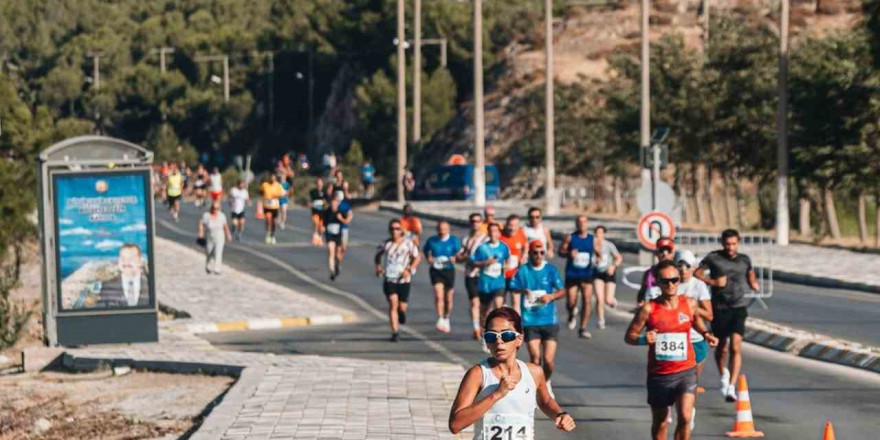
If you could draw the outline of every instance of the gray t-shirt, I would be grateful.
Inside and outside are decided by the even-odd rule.
[[[710,271],[710,277],[715,280],[721,276],[727,276],[727,284],[724,288],[712,287],[712,306],[720,309],[748,307],[748,299],[744,296],[751,291],[748,281],[747,275],[753,268],[750,258],[742,253],[731,259],[722,249],[711,253],[704,258],[700,264],[701,268]]]
[[[613,262],[615,257],[620,254],[615,244],[605,239],[602,244],[601,251],[599,252],[594,252],[592,258],[592,264],[596,273],[604,273]]]
[[[223,212],[218,212],[215,218],[212,217],[210,212],[205,212],[202,217],[201,221],[208,233],[207,235],[209,239],[215,242],[221,241],[225,241],[225,232],[224,227],[227,223],[227,218]]]

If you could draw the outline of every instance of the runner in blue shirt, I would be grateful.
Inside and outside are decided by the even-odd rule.
[[[351,201],[348,199],[339,199],[338,211],[345,220],[342,224],[340,242],[337,251],[337,263],[335,269],[335,277],[338,277],[341,271],[341,266],[346,254],[349,237],[349,230],[353,216]]]
[[[375,168],[370,164],[369,160],[366,160],[361,168],[362,180],[363,187],[364,191],[364,197],[368,199],[372,198],[373,194],[373,190],[375,177]]]
[[[594,236],[588,231],[588,219],[586,215],[582,214],[576,218],[576,230],[565,238],[559,250],[560,256],[565,256],[567,260],[565,271],[565,285],[568,292],[568,328],[573,331],[577,325],[578,303],[578,289],[583,295],[583,313],[581,317],[579,336],[589,340],[592,336],[587,329],[591,313],[592,306],[593,288],[592,284],[594,273],[592,262],[592,255],[594,248]],[[597,305],[598,323],[598,329],[604,329],[605,325],[604,314],[604,308]]]
[[[557,269],[545,260],[546,250],[543,242],[534,239],[529,245],[529,264],[520,267],[510,283],[510,289],[521,295],[521,306],[525,339],[532,363],[541,365],[548,382],[548,390],[552,393],[550,386],[550,378],[554,370],[559,328],[556,306],[552,302],[567,295],[563,281]]]
[[[501,224],[493,223],[488,226],[489,240],[480,245],[471,257],[471,261],[474,267],[479,269],[478,288],[480,300],[481,318],[483,322],[493,303],[495,308],[500,308],[503,304],[506,287],[506,281],[504,277],[503,269],[511,255],[508,246],[500,241],[501,233]]]
[[[461,249],[461,242],[459,238],[451,235],[449,222],[442,220],[437,225],[437,235],[429,238],[423,249],[426,261],[430,266],[429,273],[435,296],[435,304],[438,317],[436,325],[437,330],[447,334],[451,331],[449,318],[453,303],[453,298],[455,279],[455,270],[454,265],[457,255]]]

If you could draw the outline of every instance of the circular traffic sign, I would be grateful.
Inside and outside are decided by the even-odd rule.
[[[675,225],[671,218],[664,212],[655,211],[644,214],[639,221],[637,227],[637,233],[640,243],[646,248],[650,250],[656,250],[656,241],[661,237],[667,237],[674,240],[675,232]]]

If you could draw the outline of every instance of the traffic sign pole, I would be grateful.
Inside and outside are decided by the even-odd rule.
[[[660,147],[656,142],[652,146],[653,161],[652,174],[652,184],[653,188],[652,197],[652,211],[659,211],[659,193],[660,171]]]

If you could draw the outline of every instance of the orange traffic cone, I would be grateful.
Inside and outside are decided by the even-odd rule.
[[[737,388],[736,418],[733,431],[727,433],[727,437],[744,438],[764,437],[764,433],[755,430],[748,389],[745,375],[740,375]]]
[[[823,440],[835,440],[835,437],[833,425],[829,420],[825,425]]]

